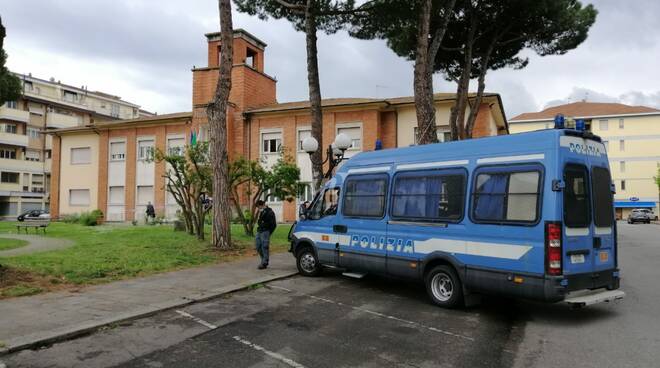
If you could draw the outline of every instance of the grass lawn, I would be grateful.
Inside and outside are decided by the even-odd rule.
[[[0,237],[0,251],[8,250],[22,247],[28,245],[28,242],[23,240],[18,239],[4,238]]]
[[[173,232],[171,225],[142,226],[120,225],[105,225],[93,227],[87,227],[75,224],[53,223],[49,226],[45,236],[70,239],[75,242],[74,246],[66,249],[0,259],[0,264],[9,267],[0,268],[0,298],[19,295],[32,294],[45,290],[55,290],[66,285],[70,286],[99,283],[131,277],[139,276],[235,259],[242,256],[254,254],[253,238],[245,235],[240,225],[232,225],[232,232],[235,249],[230,251],[221,251],[210,248],[209,240],[199,241],[194,237],[182,232]],[[276,252],[288,250],[287,235],[290,225],[279,225],[272,238],[272,250]],[[15,231],[14,223],[9,222],[0,222],[0,234]]]

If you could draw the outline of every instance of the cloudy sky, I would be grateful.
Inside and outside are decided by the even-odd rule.
[[[52,77],[65,83],[118,95],[149,110],[164,113],[191,110],[192,66],[206,66],[206,48],[204,34],[218,29],[217,0],[4,0],[0,5],[0,14],[7,29],[6,50],[9,55],[8,66],[14,71],[46,79]],[[542,57],[531,55],[529,66],[523,70],[502,70],[490,73],[487,79],[487,91],[501,93],[508,117],[568,101],[614,101],[660,107],[660,24],[656,21],[660,10],[660,0],[590,0],[600,12],[586,42],[566,55]],[[319,37],[319,53],[322,93],[324,97],[386,97],[412,95],[412,63],[398,57],[388,49],[384,41],[359,41],[341,32],[335,35]],[[277,96],[279,102],[307,99],[307,91],[304,34],[296,32],[287,21],[263,21],[234,11],[234,27],[244,28],[267,43],[266,72],[278,79]],[[435,91],[453,92],[455,88],[438,75],[435,79]]]

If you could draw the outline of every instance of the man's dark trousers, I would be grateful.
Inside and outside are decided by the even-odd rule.
[[[261,258],[261,265],[268,266],[269,260],[269,252],[270,232],[266,230],[267,231],[263,231],[257,232],[255,241],[256,245],[256,249],[258,253]]]

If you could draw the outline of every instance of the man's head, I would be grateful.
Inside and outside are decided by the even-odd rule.
[[[153,204],[149,201],[148,200],[148,205],[152,205]]]
[[[262,200],[258,200],[256,203],[257,208],[262,209],[265,207],[265,202]]]

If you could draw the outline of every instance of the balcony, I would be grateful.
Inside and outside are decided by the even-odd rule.
[[[0,171],[26,172],[38,173],[42,173],[44,170],[44,162],[38,161],[30,161],[18,159],[4,159],[0,158]]]
[[[29,111],[25,111],[16,109],[9,108],[4,106],[0,106],[0,119],[2,119],[27,123],[29,122],[30,115]]]
[[[81,121],[80,117],[61,114],[56,113],[52,112],[47,112],[46,125],[49,128],[67,128],[79,126],[81,125]]]
[[[28,139],[29,139],[27,135],[16,134],[10,133],[0,132],[0,144],[8,145],[13,146],[28,147]]]

